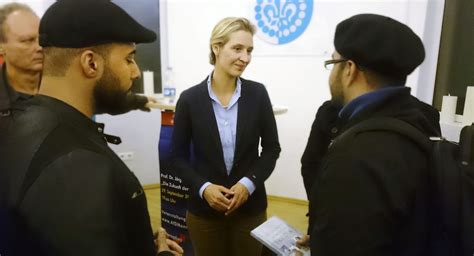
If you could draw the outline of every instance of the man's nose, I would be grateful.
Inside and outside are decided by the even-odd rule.
[[[140,78],[141,76],[141,72],[137,64],[135,62],[133,65],[132,75],[132,79],[134,79],[135,80]]]

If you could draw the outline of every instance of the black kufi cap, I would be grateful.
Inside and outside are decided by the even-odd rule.
[[[156,41],[156,34],[152,31],[144,27],[136,21],[122,9],[109,0],[57,0],[46,12],[41,19],[39,31],[40,35],[39,44],[43,47],[80,48],[110,43],[146,43]]]
[[[358,14],[339,23],[336,28],[334,43],[336,51],[344,57],[352,60],[357,64],[386,76],[397,78],[401,78],[405,77],[412,72],[418,66],[422,63],[425,57],[425,53],[422,41],[409,27],[389,17],[373,14]]]

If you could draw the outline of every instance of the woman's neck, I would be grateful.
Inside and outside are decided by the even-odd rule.
[[[237,78],[235,77],[230,76],[222,72],[221,72],[216,68],[213,73],[211,83],[212,88],[214,92],[218,95],[226,94],[234,92],[236,87],[236,82]]]

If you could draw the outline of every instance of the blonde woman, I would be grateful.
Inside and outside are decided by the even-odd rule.
[[[247,19],[230,17],[222,20],[214,27],[210,41],[210,63],[215,67],[205,80],[182,93],[176,107],[175,122],[172,145],[174,169],[182,176],[190,187],[190,197],[188,201],[187,223],[196,256],[231,255],[257,256],[261,254],[262,245],[250,236],[250,231],[266,220],[266,211],[267,203],[264,182],[272,172],[280,152],[277,130],[270,100],[267,91],[262,84],[241,78],[242,74],[251,60],[253,48],[253,36],[256,28]],[[258,152],[261,144],[262,151]]]

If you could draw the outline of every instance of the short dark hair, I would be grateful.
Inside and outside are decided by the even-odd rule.
[[[360,65],[353,60],[350,60],[355,63],[357,69],[363,72],[368,84],[376,88],[388,87],[399,86],[405,86],[406,82],[406,76],[400,77],[391,77],[380,73],[369,68],[364,67]],[[337,63],[341,66],[340,67],[339,71],[341,71],[347,64],[346,60],[345,62]],[[342,56],[341,56],[344,60],[346,58]]]
[[[14,3],[9,3],[1,6],[0,9],[0,42],[6,42],[7,38],[6,39],[5,26],[5,22],[9,15],[14,12],[17,11],[21,10],[22,11],[29,12],[36,15],[36,14],[32,9],[32,8],[25,4],[13,2]]]
[[[48,76],[61,77],[65,75],[67,70],[70,66],[73,59],[84,51],[91,50],[96,53],[100,55],[106,60],[108,56],[110,51],[111,44],[104,44],[96,46],[83,48],[67,48],[51,47],[47,47],[43,48],[44,59],[43,66],[43,75]]]
[[[363,71],[367,80],[368,83],[378,88],[390,86],[405,86],[407,76],[396,77],[392,76],[388,76],[372,70],[371,69],[359,66],[359,69]]]

